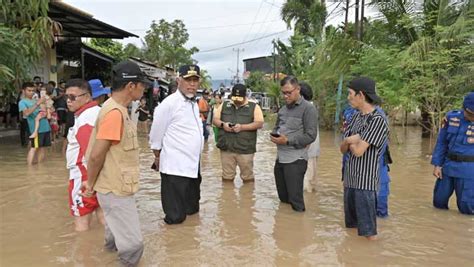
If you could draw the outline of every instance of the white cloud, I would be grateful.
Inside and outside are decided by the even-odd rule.
[[[232,0],[225,0],[185,1],[181,0],[167,1],[123,1],[101,0],[92,1],[66,0],[65,2],[89,13],[99,20],[138,35],[143,39],[152,21],[163,19],[170,21],[177,19],[183,20],[190,35],[187,47],[195,46],[202,51],[213,49],[254,39],[270,34],[286,30],[286,26],[279,16],[282,0],[246,0],[242,1]],[[199,53],[193,56],[203,68],[207,69],[214,79],[227,78],[231,76],[229,68],[235,71],[237,56],[230,48],[205,53]],[[243,68],[242,58],[270,55],[272,38],[279,38],[285,39],[291,34],[287,32],[278,35],[235,47],[244,49],[240,57],[240,72]],[[140,38],[128,38],[121,42],[126,43],[133,43],[141,47]]]
[[[67,3],[91,14],[95,18],[119,28],[129,31],[143,38],[152,21],[163,19],[170,21],[177,19],[183,20],[190,35],[187,47],[195,46],[202,51],[209,50],[259,38],[271,34],[287,30],[286,24],[280,19],[280,9],[285,0],[175,0],[146,1],[81,0],[66,0]],[[198,53],[193,56],[203,68],[207,69],[214,79],[229,78],[232,74],[228,69],[235,71],[236,67],[237,56],[232,47],[205,53]],[[287,31],[278,35],[233,47],[243,49],[240,56],[240,74],[244,67],[241,59],[271,55],[272,47],[271,42],[273,38],[279,38],[284,41],[288,39],[292,31]],[[336,11],[343,7],[342,3],[337,10],[333,12],[329,22],[333,24],[339,24],[343,19],[343,13]],[[141,47],[141,40],[137,38],[127,38],[121,42],[126,43],[133,43]],[[328,12],[332,11],[339,3],[328,3]]]

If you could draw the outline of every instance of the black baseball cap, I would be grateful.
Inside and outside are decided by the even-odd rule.
[[[123,81],[128,82],[126,81],[135,82],[141,82],[147,85],[150,84],[150,81],[146,76],[141,70],[139,66],[135,63],[130,61],[122,61],[113,67],[113,77],[114,81]]]
[[[246,97],[247,89],[245,85],[241,84],[235,84],[232,89],[231,97],[232,96]]]
[[[190,77],[195,76],[199,78],[201,77],[200,74],[200,69],[198,65],[194,65],[193,64],[189,65],[184,65],[180,67],[178,72],[180,77],[186,78]]]
[[[381,102],[381,98],[376,94],[376,90],[375,81],[367,77],[359,77],[350,81],[347,86],[355,91],[361,91],[365,93],[367,97],[371,99],[374,103],[375,104],[380,104]]]

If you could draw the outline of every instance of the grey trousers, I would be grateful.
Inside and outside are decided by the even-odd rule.
[[[121,263],[126,266],[136,266],[140,260],[144,250],[143,239],[140,228],[138,214],[134,196],[118,196],[111,193],[103,194],[97,193],[99,203],[104,213],[106,223],[105,230],[105,247],[110,250],[118,250],[118,257]]]

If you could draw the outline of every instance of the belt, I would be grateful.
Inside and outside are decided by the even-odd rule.
[[[447,158],[453,161],[460,162],[474,162],[474,155],[462,155],[450,153],[448,153]]]

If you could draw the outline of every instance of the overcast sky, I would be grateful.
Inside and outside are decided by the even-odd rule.
[[[201,67],[208,70],[213,79],[228,79],[235,74],[237,63],[237,54],[233,49],[245,49],[240,53],[239,66],[240,74],[242,74],[243,66],[242,59],[271,55],[272,47],[271,41],[274,37],[286,41],[293,32],[287,29],[286,24],[281,20],[280,13],[281,5],[286,1],[282,0],[177,0],[170,1],[164,0],[133,1],[91,0],[66,0],[64,2],[89,13],[99,20],[135,34],[143,38],[153,20],[165,19],[170,22],[176,19],[183,20],[190,36],[186,47],[195,46],[201,51],[193,56]],[[330,22],[334,24],[343,20],[342,12],[338,12],[337,3],[328,3],[328,10],[330,17]],[[140,38],[128,38],[120,41],[125,43],[133,43],[141,47]],[[247,41],[252,41],[244,44],[223,49],[216,49],[223,47],[241,43]],[[208,50],[214,51],[204,52]]]

